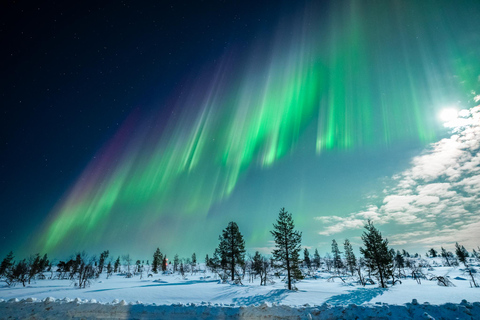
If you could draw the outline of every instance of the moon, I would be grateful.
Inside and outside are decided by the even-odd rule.
[[[445,108],[440,112],[439,117],[443,122],[447,122],[452,121],[458,118],[458,111],[454,108]]]

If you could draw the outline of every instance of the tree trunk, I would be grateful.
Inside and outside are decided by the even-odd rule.
[[[285,238],[286,256],[286,260],[287,272],[288,290],[292,290],[291,283],[290,266],[289,256],[288,247],[288,240],[286,235],[285,233]]]
[[[380,278],[381,287],[384,288],[386,287],[384,281],[383,277],[383,273],[382,268],[377,265],[378,271]]]
[[[234,243],[234,237],[233,228],[230,233],[231,241],[231,247],[230,249],[232,254],[231,259],[231,279],[232,283],[234,281],[235,263]]]

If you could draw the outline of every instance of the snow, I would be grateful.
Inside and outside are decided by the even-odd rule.
[[[427,272],[437,275],[448,276],[454,287],[441,287],[434,281],[422,280],[420,285],[412,278],[402,279],[402,283],[383,289],[373,285],[362,286],[356,283],[353,278],[346,278],[345,284],[338,278],[328,282],[329,273],[318,273],[319,278],[303,280],[297,283],[298,291],[287,291],[281,279],[274,278],[275,283],[264,286],[259,286],[259,278],[250,284],[245,276],[243,285],[223,284],[211,274],[198,273],[184,278],[177,274],[159,275],[141,279],[137,276],[126,278],[121,275],[114,275],[107,280],[104,273],[86,289],[79,289],[69,280],[37,280],[24,287],[20,284],[14,287],[0,286],[0,318],[6,315],[16,318],[94,318],[169,318],[173,315],[177,318],[258,318],[277,317],[296,319],[318,318],[325,319],[348,319],[354,316],[399,319],[427,319],[450,318],[473,319],[480,314],[480,288],[471,288],[469,279],[460,268],[446,267],[436,267]]]
[[[327,304],[319,306],[311,306],[307,305],[294,307],[286,305],[280,305],[263,303],[259,305],[241,306],[201,304],[181,304],[163,305],[127,304],[124,300],[110,304],[103,304],[76,299],[72,301],[67,300],[57,301],[49,299],[43,301],[35,302],[24,300],[20,301],[0,302],[0,311],[2,315],[8,315],[14,318],[36,318],[63,319],[67,318],[78,319],[96,319],[100,318],[129,319],[168,319],[172,318],[179,319],[202,319],[225,318],[258,319],[266,318],[299,319],[353,319],[358,318],[387,319],[475,319],[480,312],[480,303],[469,303],[465,301],[459,304],[447,304],[439,306],[434,306],[427,303],[423,304],[411,303],[404,305],[392,305],[382,304],[370,306],[359,306],[352,304],[345,306],[334,306]]]

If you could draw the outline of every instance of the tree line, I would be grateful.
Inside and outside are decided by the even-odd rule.
[[[327,253],[322,260],[316,248],[312,259],[307,248],[303,249],[303,259],[300,258],[302,232],[296,231],[292,215],[282,208],[271,232],[274,239],[275,245],[269,258],[257,252],[246,259],[245,248],[245,242],[236,222],[230,222],[219,238],[220,242],[212,257],[206,257],[206,266],[223,280],[241,283],[247,273],[249,281],[260,276],[260,284],[265,286],[272,277],[282,277],[288,290],[294,290],[296,282],[306,277],[317,277],[316,271],[320,268],[322,262],[327,272],[333,275],[328,279],[340,278],[343,282],[346,275],[358,277],[358,282],[364,286],[368,283],[373,284],[377,283],[382,288],[399,283],[409,275],[420,284],[422,279],[435,280],[441,285],[451,285],[448,279],[424,274],[422,270],[429,263],[421,260],[418,253],[411,256],[405,249],[401,252],[389,247],[388,239],[382,237],[381,233],[369,219],[364,226],[365,230],[361,237],[363,244],[360,248],[361,258],[356,258],[350,241],[346,238],[343,244],[344,252],[340,251],[338,243],[333,238],[331,246],[331,254]],[[474,248],[471,258],[469,252],[462,246],[456,243],[455,255],[441,247],[441,256],[447,266],[458,266],[460,262],[465,268],[465,272],[470,276],[472,287],[479,287],[475,277],[476,270],[472,266],[471,261],[480,262],[480,256]],[[436,257],[432,248],[427,256]],[[406,268],[410,270],[407,275]]]
[[[184,276],[188,273],[205,272],[207,268],[225,282],[241,283],[247,278],[249,282],[259,277],[261,286],[273,282],[273,278],[281,278],[288,290],[295,290],[297,281],[306,278],[317,278],[320,267],[332,276],[327,280],[332,281],[337,278],[344,282],[347,276],[355,277],[360,284],[377,284],[382,288],[399,283],[409,275],[420,284],[422,279],[435,280],[441,285],[452,285],[448,278],[425,275],[422,270],[430,265],[417,253],[411,256],[406,250],[396,251],[388,246],[388,241],[369,219],[365,225],[365,229],[361,237],[363,245],[360,249],[361,257],[356,258],[350,240],[344,239],[342,252],[336,240],[332,239],[331,252],[321,258],[316,248],[312,257],[307,247],[303,249],[303,258],[299,257],[302,252],[301,243],[302,233],[296,230],[292,214],[281,208],[278,216],[270,232],[276,245],[269,256],[263,255],[257,250],[253,256],[246,254],[244,238],[235,222],[229,222],[219,237],[219,244],[212,256],[206,255],[204,268],[201,270],[194,252],[190,258],[182,259],[176,254],[171,262],[157,247],[151,261],[138,260],[134,261],[129,254],[113,259],[107,249],[98,256],[89,256],[84,252],[75,254],[71,259],[54,263],[48,260],[47,253],[43,257],[38,254],[16,262],[12,251],[5,257],[0,265],[0,276],[10,287],[20,282],[24,286],[33,279],[42,279],[49,271],[51,279],[69,279],[80,288],[84,288],[105,271],[107,279],[114,273],[129,277],[138,276],[142,279],[145,274],[150,277],[158,273],[178,273]],[[427,257],[441,257],[446,266],[454,266],[463,265],[473,287],[479,287],[473,262],[480,262],[479,250],[469,253],[462,245],[455,243],[455,254],[441,247],[440,252],[432,248],[426,253]]]

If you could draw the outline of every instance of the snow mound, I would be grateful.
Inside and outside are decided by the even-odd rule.
[[[85,301],[79,305],[75,300],[68,302],[64,300],[58,300],[50,303],[47,307],[39,301],[34,301],[27,304],[17,300],[0,302],[0,314],[5,317],[21,319],[30,318],[66,319],[64,318],[79,319],[120,318],[150,319],[154,318],[209,319],[215,318],[230,319],[270,319],[274,318],[291,319],[351,319],[358,318],[381,319],[476,319],[480,311],[480,302],[470,303],[464,300],[459,304],[448,303],[441,305],[432,305],[428,303],[420,304],[415,300],[405,305],[390,305],[386,304],[335,306],[324,304],[320,306],[311,306],[307,304],[300,306],[293,306],[263,303],[258,305],[245,306],[219,305],[215,306],[208,304],[182,304],[162,305],[128,304],[124,300],[111,304],[102,304]]]
[[[45,304],[55,302],[55,298],[51,297],[48,297],[44,299],[44,303],[47,303]],[[65,299],[67,299],[66,297]]]

